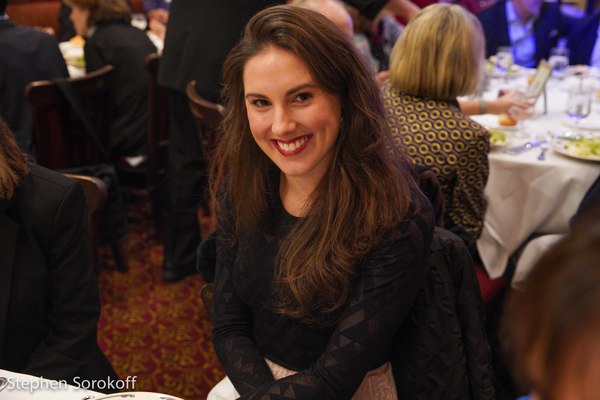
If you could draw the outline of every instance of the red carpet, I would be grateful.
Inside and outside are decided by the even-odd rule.
[[[166,393],[190,400],[204,400],[210,388],[222,378],[224,374],[216,357],[210,337],[211,324],[199,294],[203,281],[199,276],[191,276],[178,283],[167,284],[162,281],[160,275],[163,257],[163,246],[156,240],[148,202],[135,198],[129,205],[129,231],[126,248],[129,258],[129,270],[125,273],[117,272],[110,250],[104,247],[101,251],[101,270],[99,275],[102,309],[98,333],[100,345],[120,377],[137,376],[136,391],[146,391]]]

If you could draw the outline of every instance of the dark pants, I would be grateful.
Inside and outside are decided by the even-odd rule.
[[[197,211],[202,199],[202,194],[207,182],[201,146],[198,137],[194,118],[189,108],[187,96],[179,91],[171,90],[169,94],[170,120],[170,129],[168,153],[168,211],[167,232],[165,246],[165,267],[170,269],[183,270],[190,270],[195,269],[196,261],[196,251],[200,242],[200,229],[197,215]]]

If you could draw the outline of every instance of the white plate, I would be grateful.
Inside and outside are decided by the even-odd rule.
[[[591,115],[584,119],[583,119],[576,125],[572,120],[568,119],[562,121],[562,124],[566,126],[574,129],[589,130],[600,130],[600,118],[595,115]]]
[[[121,393],[117,393],[108,395],[104,395],[100,397],[86,397],[86,399],[95,400],[120,400],[122,399],[131,400],[184,400],[180,398],[170,395],[157,393],[145,392],[125,392]]]
[[[552,145],[553,150],[558,153],[569,157],[578,159],[582,160],[600,162],[600,156],[590,155],[582,155],[577,153],[573,151],[573,147],[577,141],[566,141],[556,140]]]

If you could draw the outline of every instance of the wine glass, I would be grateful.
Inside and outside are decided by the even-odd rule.
[[[496,57],[496,68],[500,71],[501,75],[505,80],[508,79],[509,71],[512,66],[514,62],[513,55],[513,51],[512,47],[508,46],[501,46],[497,48]]]
[[[570,89],[567,102],[566,113],[573,122],[576,127],[578,127],[582,119],[586,118],[590,114],[591,108],[591,91],[581,84],[576,87]]]

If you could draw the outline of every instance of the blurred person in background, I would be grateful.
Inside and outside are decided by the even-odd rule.
[[[84,53],[87,72],[91,72],[108,65],[113,65],[116,71],[116,78],[113,120],[111,131],[111,149],[114,155],[121,157],[145,156],[147,147],[147,112],[148,74],[144,65],[145,58],[151,53],[156,52],[156,48],[144,31],[131,26],[131,12],[126,0],[65,0],[72,9],[70,17],[78,34],[85,37]]]
[[[592,14],[582,19],[572,31],[569,36],[570,64],[575,65],[580,64],[600,68],[600,40],[598,40],[600,33],[600,8],[598,8],[600,1],[595,1],[597,6]]]
[[[69,77],[66,65],[55,38],[40,30],[19,26],[10,21],[9,16],[5,14],[8,0],[0,0],[0,117],[4,118],[6,122],[14,133],[18,144],[22,151],[33,155],[33,118],[30,106],[24,95],[24,91],[27,84],[33,81]]]
[[[56,380],[65,380],[73,384],[75,376],[82,380],[119,379],[97,344],[97,326],[100,310],[98,289],[86,227],[87,214],[83,190],[76,182],[58,173],[29,162],[17,145],[9,128],[0,117],[0,368]]]
[[[588,213],[584,219],[577,222],[567,236],[541,257],[527,277],[519,291],[515,290],[510,293],[504,311],[502,323],[502,338],[513,365],[515,374],[523,389],[532,392],[531,400],[597,400],[600,395],[600,216],[596,207],[596,212]]]
[[[431,168],[435,173],[441,185],[446,204],[444,227],[463,239],[473,254],[477,254],[474,245],[482,230],[486,206],[483,194],[488,175],[489,134],[486,129],[466,116],[461,110],[456,98],[476,91],[480,82],[483,64],[484,40],[480,24],[475,16],[460,6],[449,4],[434,4],[422,10],[406,27],[393,49],[388,80],[381,86],[394,146],[405,149],[409,158],[416,164]]]
[[[148,20],[148,28],[159,37],[164,38],[169,17],[169,11],[171,0],[143,0],[143,8]]]
[[[485,36],[486,57],[495,55],[499,47],[506,46],[512,47],[514,63],[525,67],[535,68],[541,59],[548,59],[551,48],[556,46],[558,39],[562,36],[566,36],[569,26],[566,18],[562,16],[559,2],[545,2],[541,0],[500,0],[492,6],[477,14],[483,28]]]

